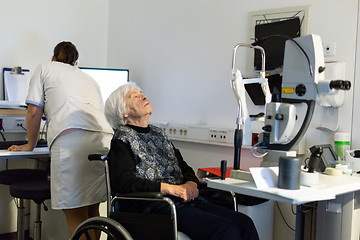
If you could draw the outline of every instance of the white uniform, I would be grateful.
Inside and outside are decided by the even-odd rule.
[[[53,209],[68,209],[86,206],[106,200],[106,193],[103,164],[100,162],[91,162],[87,160],[87,155],[91,153],[106,153],[109,149],[113,130],[105,118],[102,99],[99,88],[96,82],[89,76],[76,67],[59,62],[53,62],[42,64],[37,67],[30,81],[29,90],[26,102],[42,107],[46,116],[49,121],[47,139],[51,152],[51,200]]]

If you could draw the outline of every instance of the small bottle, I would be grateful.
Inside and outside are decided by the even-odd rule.
[[[350,150],[350,134],[346,132],[336,132],[334,135],[334,150],[337,155],[338,155],[340,162],[340,163],[345,164],[346,164],[345,158],[344,155],[345,150]]]

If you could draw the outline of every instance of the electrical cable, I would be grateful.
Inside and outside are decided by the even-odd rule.
[[[3,132],[4,130],[3,128],[1,131],[0,129],[0,134],[2,137],[3,141],[6,141],[6,139]]]
[[[286,225],[291,231],[295,232],[295,229],[290,226],[287,222],[278,204],[278,202],[275,203],[283,220]]]
[[[308,162],[310,159],[308,156],[306,159],[305,157],[304,164],[304,169],[307,169],[308,167]]]
[[[291,210],[294,216],[295,215],[296,217],[296,208],[294,212],[294,205],[292,203],[291,208]]]
[[[251,153],[254,157],[261,158],[267,155],[269,153],[267,152],[266,152],[260,155],[256,155],[254,152],[255,147],[261,144],[263,142],[259,142],[257,143],[252,146],[250,150],[251,150]]]
[[[250,45],[256,46],[259,45],[269,39],[278,37],[287,39],[294,43],[302,52],[306,58],[309,66],[309,71],[312,78],[313,76],[313,71],[311,63],[309,58],[307,54],[304,49],[300,46],[298,42],[297,42],[292,38],[285,35],[277,34],[273,35],[271,35],[255,41],[255,42]]]
[[[24,130],[27,131],[27,130],[23,125],[22,123],[16,125],[20,127]]]

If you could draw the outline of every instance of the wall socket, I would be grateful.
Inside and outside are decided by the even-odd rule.
[[[227,130],[223,130],[211,129],[209,131],[209,141],[225,143],[229,142],[228,141],[228,132]]]
[[[25,116],[24,118],[18,117],[4,117],[2,120],[2,125],[5,132],[25,132],[26,134],[26,125]]]
[[[26,126],[25,119],[15,119],[14,123],[14,127],[17,128],[21,128],[19,129],[25,130],[26,128]]]
[[[171,138],[175,137],[176,138],[186,138],[188,137],[190,132],[189,133],[189,128],[183,127],[166,127],[165,129],[165,133]]]
[[[233,146],[234,134],[234,129],[226,127],[217,126],[197,125],[178,124],[162,122],[152,122],[153,125],[160,127],[169,138],[171,140],[183,141],[188,142],[208,144],[214,145],[229,146]]]

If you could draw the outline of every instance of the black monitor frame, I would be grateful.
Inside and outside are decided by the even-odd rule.
[[[317,170],[321,171],[319,172],[324,172],[326,168],[331,167],[335,167],[338,161],[338,156],[335,152],[332,145],[330,144],[325,144],[321,145],[315,145],[310,148],[310,152],[312,153],[317,149],[320,147],[321,147],[323,152],[321,156],[321,162],[320,162]]]

